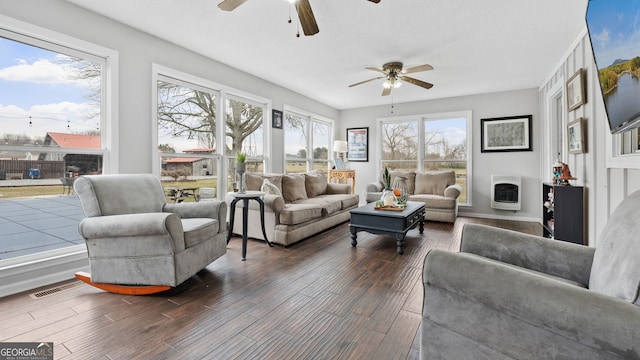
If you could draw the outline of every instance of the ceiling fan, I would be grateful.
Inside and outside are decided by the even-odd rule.
[[[366,67],[366,69],[378,72],[385,75],[381,76],[349,85],[349,87],[352,87],[376,80],[386,78],[385,82],[383,84],[384,90],[383,88],[382,96],[386,96],[390,94],[392,89],[400,86],[400,80],[428,89],[433,88],[433,84],[416,79],[404,75],[407,74],[431,70],[434,68],[431,65],[427,64],[417,66],[409,68],[403,70],[403,64],[400,62],[390,62],[383,65],[382,69],[371,67]]]
[[[310,36],[319,32],[319,29],[309,2],[309,0],[286,0],[293,4],[294,2],[301,26],[305,35]],[[232,11],[248,0],[224,0],[217,5],[221,10],[228,11]],[[381,0],[367,0],[374,3],[379,3]]]

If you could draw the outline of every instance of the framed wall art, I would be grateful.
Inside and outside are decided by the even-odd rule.
[[[348,128],[346,137],[347,139],[347,160],[351,162],[368,162],[368,127],[361,128]]]
[[[527,151],[532,151],[532,134],[531,130],[532,124],[532,115],[523,115],[519,116],[481,119],[481,152]]]
[[[586,138],[584,132],[585,132],[584,119],[580,118],[571,122],[567,126],[568,148],[569,153],[575,154],[582,153],[586,152],[586,145],[585,140]]]
[[[275,128],[282,129],[283,125],[283,112],[278,110],[273,109],[275,110],[272,110],[272,127]]]
[[[568,81],[566,85],[566,96],[567,100],[568,112],[576,109],[583,105],[586,101],[586,95],[584,83],[584,71],[580,68]]]

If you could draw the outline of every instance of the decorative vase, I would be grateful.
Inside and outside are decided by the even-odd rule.
[[[408,178],[403,176],[399,176],[395,178],[393,188],[394,195],[396,196],[398,205],[403,206],[407,204],[408,198],[408,192],[406,182]]]
[[[236,179],[238,187],[238,193],[244,194],[246,192],[245,189],[245,181],[244,177],[246,169],[246,163],[242,163],[236,162],[236,167],[237,179]]]
[[[381,200],[384,206],[392,206],[397,200],[396,195],[395,197],[393,189],[389,188],[385,188],[382,193],[381,198]]]

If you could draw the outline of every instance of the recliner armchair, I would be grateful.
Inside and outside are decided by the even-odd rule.
[[[130,175],[102,175],[82,176],[75,181],[74,186],[86,217],[79,223],[79,232],[86,242],[91,271],[90,282],[123,285],[125,294],[127,286],[144,285],[163,285],[162,289],[177,286],[218,258],[226,253],[227,225],[226,221],[227,207],[226,202],[215,200],[206,202],[167,204],[162,186],[158,178],[150,174],[134,174]],[[113,291],[113,287],[105,290]]]
[[[432,250],[425,257],[423,272],[424,294],[421,342],[421,356],[425,359],[640,359],[640,190],[624,200],[612,214],[595,249],[584,246],[477,224],[467,224],[463,229],[460,253]]]

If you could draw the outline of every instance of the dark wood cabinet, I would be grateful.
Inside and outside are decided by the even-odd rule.
[[[584,188],[580,186],[566,186],[543,183],[543,220],[544,236],[550,238],[580,244],[586,245],[585,230],[585,226]]]

